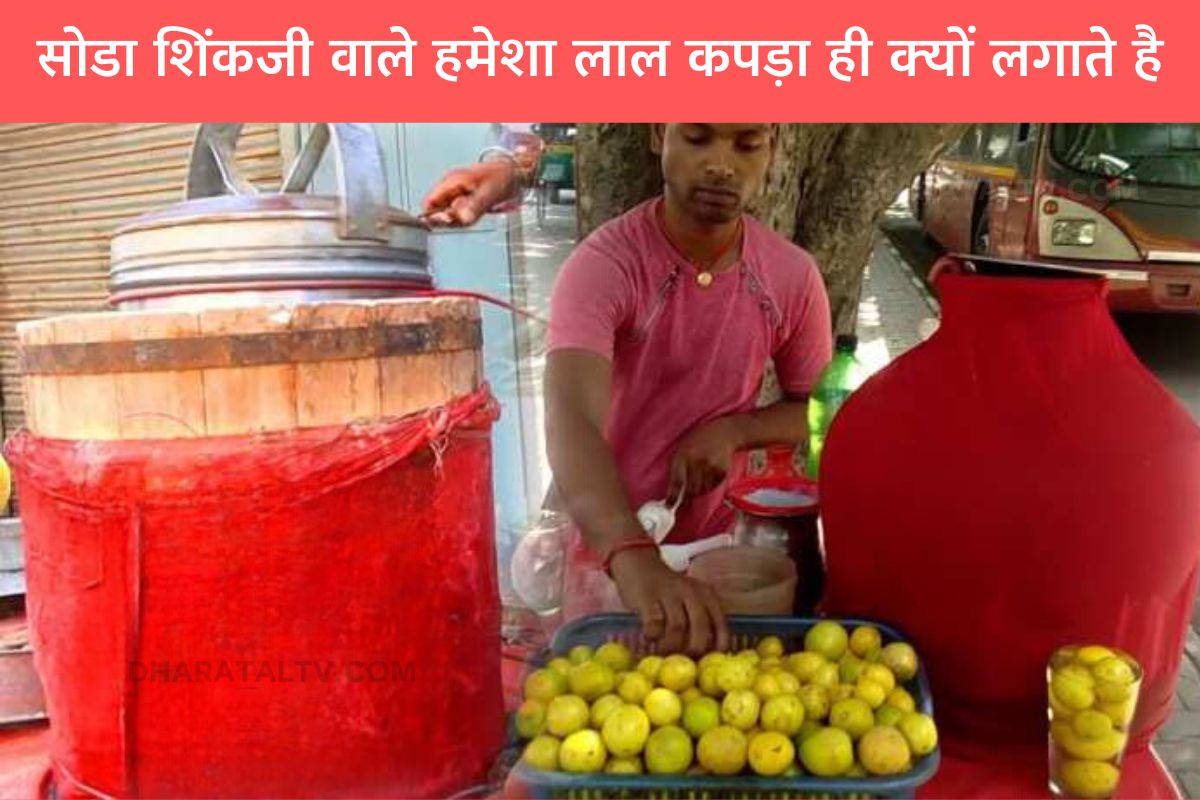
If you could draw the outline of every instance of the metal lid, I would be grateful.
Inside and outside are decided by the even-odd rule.
[[[389,296],[433,287],[428,265],[428,229],[420,220],[387,204],[386,182],[379,145],[370,124],[321,123],[313,129],[277,194],[262,194],[238,172],[233,156],[242,123],[200,124],[193,144],[184,202],[142,216],[115,231],[111,242],[110,302],[120,308],[169,308],[226,304],[230,300],[257,302],[283,300],[299,292],[342,298]],[[333,142],[339,194],[332,196],[304,194],[327,146]]]

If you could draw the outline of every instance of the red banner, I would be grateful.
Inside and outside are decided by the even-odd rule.
[[[453,121],[555,117],[582,121],[770,119],[776,121],[935,121],[1027,118],[1072,121],[1194,121],[1200,50],[1191,41],[1197,14],[1193,3],[1143,4],[1103,0],[1085,5],[1026,0],[980,4],[938,0],[919,3],[805,3],[777,0],[734,6],[624,0],[499,3],[271,4],[224,0],[191,3],[67,2],[11,4],[0,32],[0,71],[5,89],[2,119],[13,121],[179,121],[221,117],[250,120],[355,119],[366,121]]]

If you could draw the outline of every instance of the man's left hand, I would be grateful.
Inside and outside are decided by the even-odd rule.
[[[466,227],[472,225],[495,206],[513,198],[519,187],[517,168],[507,158],[477,163],[447,172],[424,200],[423,206],[426,222],[436,227]]]
[[[689,495],[694,496],[704,494],[716,488],[725,478],[730,469],[733,453],[743,445],[743,437],[735,421],[727,417],[714,420],[696,429],[682,441],[671,461],[668,497],[674,497],[681,488]]]

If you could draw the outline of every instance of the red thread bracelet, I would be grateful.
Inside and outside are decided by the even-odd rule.
[[[636,549],[651,548],[657,549],[658,546],[656,542],[648,537],[638,537],[623,540],[612,547],[604,559],[601,566],[604,572],[611,578],[611,565],[613,560],[616,555],[624,551]]]

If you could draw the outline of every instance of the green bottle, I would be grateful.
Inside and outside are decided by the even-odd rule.
[[[853,335],[839,335],[836,340],[835,351],[832,360],[822,373],[810,396],[807,411],[809,434],[809,446],[806,472],[810,478],[818,478],[820,460],[828,430],[838,410],[852,392],[858,388],[866,377],[862,366],[855,356],[857,337]]]

